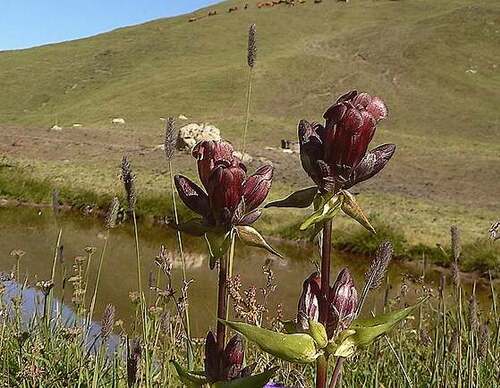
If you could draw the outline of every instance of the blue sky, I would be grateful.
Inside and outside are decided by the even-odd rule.
[[[219,2],[221,0],[0,0],[0,50],[24,48],[89,36],[124,26],[141,23],[149,20],[186,13],[205,6]]]

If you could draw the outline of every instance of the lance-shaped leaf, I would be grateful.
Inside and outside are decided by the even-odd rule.
[[[308,328],[309,333],[311,336],[315,341],[320,349],[321,349],[327,346],[328,342],[328,338],[327,333],[325,327],[321,323],[311,319],[308,320],[309,326],[309,330]]]
[[[274,207],[282,207],[303,208],[307,208],[312,204],[315,197],[319,189],[315,186],[296,191],[285,198],[280,200],[273,201],[265,205],[265,208]]]
[[[212,228],[207,225],[203,219],[199,218],[194,218],[184,222],[180,222],[177,224],[171,220],[169,220],[168,225],[173,228],[177,230],[197,237],[202,236]]]
[[[335,195],[333,196],[328,196],[322,200],[322,202],[314,212],[301,224],[300,229],[303,231],[314,225],[321,224],[334,217],[340,208],[342,204],[342,197]]]
[[[207,383],[207,379],[202,371],[189,371],[180,366],[175,360],[170,360],[176,370],[178,376],[180,381],[188,387],[197,388],[202,386]]]
[[[218,382],[213,385],[214,388],[261,388],[266,385],[269,380],[274,376],[278,369],[279,368],[275,367],[256,375],[244,377],[236,379],[230,381]]]
[[[233,237],[233,230],[226,232],[220,231],[208,232],[204,235],[207,242],[209,252],[210,260],[210,269],[214,269],[216,262],[226,253],[229,248],[231,244],[231,240]]]
[[[357,202],[354,196],[346,190],[342,192],[343,199],[341,207],[343,212],[355,220],[363,226],[372,233],[377,233],[373,227],[364,213],[362,209]]]
[[[269,330],[241,322],[222,321],[221,322],[243,335],[249,340],[257,344],[262,350],[283,360],[298,363],[305,364],[314,362],[318,356],[323,353],[316,350],[315,342],[313,338],[308,334],[303,333],[291,334],[280,333]]]
[[[334,345],[330,344],[326,349],[336,356],[347,357],[351,356],[355,352],[357,348],[363,348],[368,346],[378,337],[389,332],[395,325],[404,319],[416,309],[419,305],[425,301],[425,299],[420,302],[407,308],[383,314],[373,318],[365,319],[358,319],[354,321],[348,329],[341,332]]]
[[[263,237],[256,229],[251,226],[245,226],[241,225],[235,227],[239,238],[245,245],[257,247],[265,249],[271,253],[279,257],[284,259],[284,257],[267,243],[267,242]]]

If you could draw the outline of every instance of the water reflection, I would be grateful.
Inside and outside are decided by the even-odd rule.
[[[62,230],[63,260],[57,265],[56,294],[70,305],[72,290],[68,282],[62,290],[62,276],[71,277],[75,256],[86,256],[85,247],[96,247],[97,251],[90,264],[90,285],[94,284],[99,255],[104,243],[104,229],[98,219],[78,217],[74,215],[63,215],[57,222],[49,209],[40,210],[27,208],[0,208],[0,271],[10,271],[17,261],[9,253],[15,249],[21,249],[27,253],[20,260],[21,278],[27,277],[29,285],[50,278],[59,226]],[[285,318],[290,318],[294,316],[303,280],[315,269],[314,261],[319,259],[316,248],[312,244],[273,242],[274,246],[287,257],[286,261],[276,259],[262,250],[236,245],[235,273],[240,274],[244,289],[254,284],[258,288],[265,287],[266,279],[262,266],[269,261],[274,274],[277,290],[268,300],[270,313],[274,315],[278,302],[282,305]],[[116,317],[126,323],[132,321],[134,310],[129,298],[129,293],[137,290],[136,263],[132,230],[129,225],[122,225],[111,232],[102,271],[95,316],[99,320],[107,303],[112,303],[116,308]],[[185,254],[189,278],[194,280],[189,289],[189,301],[194,335],[203,335],[215,321],[217,272],[209,270],[204,242],[193,238],[185,238]],[[154,260],[162,244],[169,250],[174,261],[174,284],[178,289],[181,284],[180,258],[177,253],[175,234],[165,228],[142,224],[140,232],[143,284],[149,284],[150,274],[157,275]],[[421,266],[393,262],[390,267],[388,277],[390,282],[389,297],[396,297],[402,288],[407,288],[406,301],[416,300],[422,286],[407,279],[420,277]],[[334,252],[332,278],[343,266],[349,266],[358,288],[362,287],[364,274],[370,262],[366,258]],[[440,273],[433,269],[426,272],[426,285],[438,289]],[[385,292],[383,288],[370,296],[367,303],[381,309]],[[488,298],[487,287],[479,285],[477,289],[480,299]]]

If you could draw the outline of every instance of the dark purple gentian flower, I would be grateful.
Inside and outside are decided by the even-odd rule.
[[[246,177],[247,169],[239,158],[235,157],[233,147],[226,141],[202,141],[194,147],[192,154],[197,160],[199,177],[207,192],[187,178],[181,175],[175,176],[175,184],[182,201],[192,210],[201,215],[208,225],[228,227],[239,225],[250,225],[260,217],[261,211],[257,209],[263,202],[270,190],[273,174],[273,167],[269,165],[261,166],[252,176]]]
[[[334,284],[330,289],[328,298],[329,306],[328,316],[326,324],[326,330],[329,339],[333,338],[337,333],[347,328],[354,318],[358,302],[358,295],[351,276],[348,270],[344,268],[339,274]],[[319,273],[315,272],[306,279],[303,285],[303,290],[298,303],[297,324],[298,331],[307,331],[309,327],[309,320],[319,321],[319,307],[322,294],[320,290],[321,278]]]
[[[244,351],[242,338],[238,335],[232,337],[227,344],[222,354],[219,354],[215,336],[210,330],[206,338],[205,351],[205,372],[208,382],[213,383],[221,381],[228,381],[244,377],[250,376],[255,367],[255,364],[243,368],[244,356]]]
[[[367,153],[368,146],[374,135],[377,123],[388,115],[387,109],[383,101],[378,97],[373,97],[366,93],[352,91],[340,97],[324,114],[325,125],[304,120],[300,121],[298,127],[301,161],[304,169],[322,192],[337,192],[343,189],[348,189],[354,185],[370,178],[382,170],[395,151],[395,144],[384,144],[373,149]]]

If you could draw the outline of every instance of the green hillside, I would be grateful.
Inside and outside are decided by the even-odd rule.
[[[241,9],[246,1],[227,1],[212,7],[218,15],[188,22],[189,17],[206,15],[208,8],[186,15],[113,31],[91,38],[25,50],[0,53],[0,151],[9,167],[0,168],[1,195],[38,199],[30,190],[17,187],[10,178],[29,167],[29,175],[23,178],[68,188],[74,197],[80,192],[108,194],[119,190],[116,169],[123,152],[130,153],[137,167],[145,196],[158,199],[168,187],[162,153],[151,149],[162,142],[161,116],[185,114],[192,121],[205,121],[217,125],[226,137],[237,145],[242,133],[246,88],[246,36],[249,23],[257,24],[258,50],[249,138],[249,154],[272,160],[278,168],[275,195],[309,183],[299,169],[298,158],[267,150],[263,146],[279,146],[280,138],[294,139],[297,121],[302,118],[317,119],[337,95],[354,88],[383,96],[390,109],[390,117],[380,128],[375,142],[391,141],[399,145],[398,153],[385,172],[363,188],[365,205],[385,222],[403,231],[413,243],[445,243],[450,223],[459,223],[468,239],[485,236],[490,223],[500,216],[498,201],[500,190],[500,3],[489,0],[413,0],[391,1],[353,0],[348,3],[326,0],[318,5],[309,0],[305,4],[258,9],[252,0],[247,10]],[[177,167],[184,169],[193,164],[189,157],[179,157]],[[111,127],[112,117],[126,118],[126,127]],[[67,129],[57,134],[45,130],[56,122]],[[227,8],[238,4],[240,11],[228,13]],[[69,128],[74,123],[82,123],[84,128]]]

